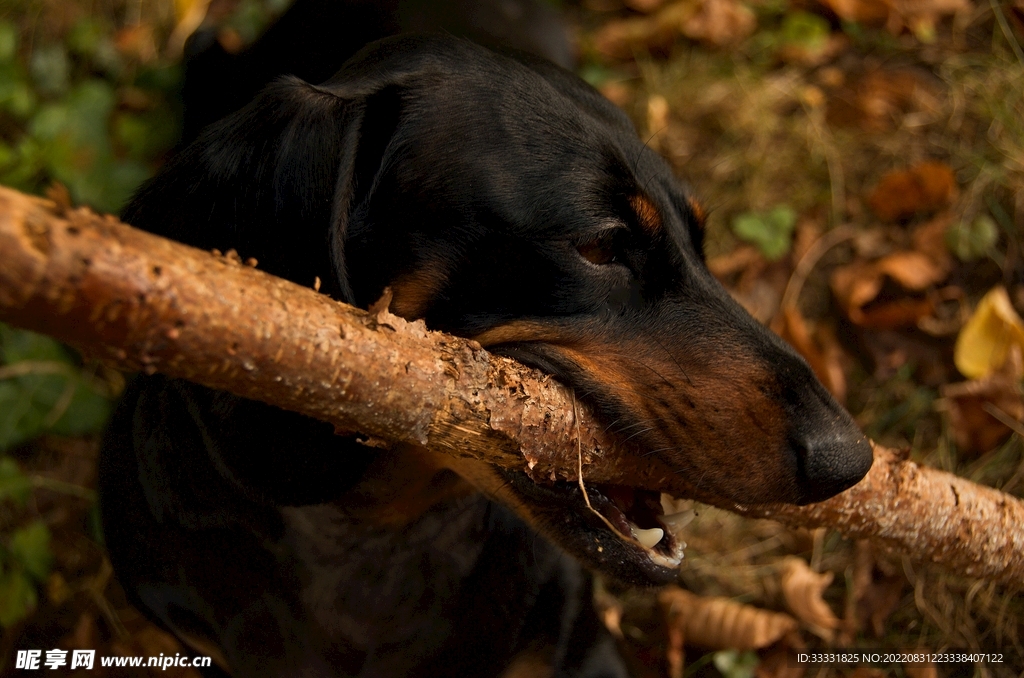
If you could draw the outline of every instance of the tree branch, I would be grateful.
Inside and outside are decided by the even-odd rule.
[[[380,308],[364,312],[242,264],[236,257],[217,256],[148,234],[82,209],[63,211],[52,203],[0,187],[0,319],[59,338],[119,369],[162,373],[262,401],[333,423],[337,428],[393,442],[414,443],[457,456],[468,456],[530,473],[534,478],[576,479],[578,455],[582,454],[584,478],[593,482],[615,482],[693,498],[695,490],[663,462],[616,443],[569,390],[542,373],[485,352],[474,342],[426,330],[422,322],[410,323]],[[792,526],[831,526],[852,538],[871,538],[920,560],[938,562],[963,574],[1017,584],[1024,579],[1024,502],[952,475],[899,459],[890,451],[876,446],[874,466],[862,483],[831,500],[807,507],[781,505],[741,507],[708,495],[694,497],[749,516],[773,518]]]

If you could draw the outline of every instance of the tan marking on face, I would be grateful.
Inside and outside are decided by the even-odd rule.
[[[662,228],[662,221],[661,216],[657,209],[647,196],[639,194],[630,198],[629,202],[636,214],[641,227],[646,233],[653,236],[660,232]]]
[[[566,346],[551,345],[551,349],[569,359],[581,373],[580,380],[601,397],[617,402],[621,412],[612,432],[622,438],[631,438],[649,449],[660,449],[659,456],[701,485],[697,490],[710,490],[719,496],[768,499],[794,490],[796,480],[787,454],[787,420],[781,404],[758,387],[771,380],[769,374],[742,357],[717,353],[711,361],[680,354],[674,358],[652,342],[634,341],[606,345],[596,342]]]
[[[422,318],[446,281],[445,272],[441,266],[436,264],[429,264],[397,277],[390,285],[393,295],[389,311],[408,320],[414,320]]]
[[[506,343],[530,341],[554,341],[557,337],[557,329],[539,322],[527,321],[514,321],[489,329],[471,338],[485,347]]]

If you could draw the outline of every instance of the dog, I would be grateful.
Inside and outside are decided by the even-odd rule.
[[[674,468],[699,496],[743,502],[818,502],[856,483],[872,464],[869,443],[796,353],[742,310],[706,269],[702,252],[704,213],[694,196],[640,140],[626,116],[575,75],[536,55],[491,50],[459,37],[441,34],[392,36],[368,45],[319,85],[289,75],[271,82],[244,108],[207,127],[134,197],[123,216],[129,224],[203,248],[234,249],[271,273],[308,286],[319,277],[322,293],[365,308],[391,289],[393,313],[480,342],[487,349],[541,369],[574,389],[614,434]],[[132,381],[107,432],[100,461],[100,497],[106,543],[119,580],[136,606],[199,652],[217,660],[210,675],[261,676],[498,676],[544,664],[546,676],[625,677],[624,663],[591,606],[590,569],[631,584],[654,585],[674,581],[682,556],[682,516],[668,514],[659,494],[630,487],[593,485],[585,499],[576,483],[535,483],[524,474],[405,446],[383,451],[335,433],[332,426],[225,393],[155,375]]]

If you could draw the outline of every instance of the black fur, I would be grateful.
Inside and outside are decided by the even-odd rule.
[[[811,501],[829,496],[858,480],[871,462],[868,444],[798,356],[743,312],[706,271],[700,250],[702,227],[692,199],[660,158],[643,147],[625,116],[572,74],[538,58],[499,54],[453,37],[405,36],[370,44],[324,84],[314,86],[291,76],[274,82],[243,110],[208,128],[135,198],[123,216],[136,226],[204,248],[235,249],[265,270],[309,286],[319,276],[326,294],[366,307],[392,285],[395,310],[547,370],[570,385],[619,433],[690,480],[696,495],[730,496],[737,501]],[[425,492],[439,500],[399,521],[379,517],[395,504],[387,479],[402,476],[395,460],[418,457],[414,450],[378,451],[334,435],[329,426],[229,395],[154,376],[133,383],[112,424],[101,461],[101,496],[107,542],[119,579],[140,607],[197,647],[216,646],[236,675],[491,676],[527,653],[545,658],[557,676],[624,676],[612,643],[590,608],[589,579],[566,552],[620,580],[663,583],[675,575],[634,544],[616,537],[584,507],[577,486],[537,486],[521,474],[477,469],[465,474],[491,498],[466,493],[453,471],[436,468]]]

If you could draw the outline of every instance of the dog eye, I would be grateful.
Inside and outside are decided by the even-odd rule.
[[[619,228],[605,230],[594,238],[577,245],[578,252],[586,260],[596,265],[605,265],[618,262],[618,236],[626,230]]]

